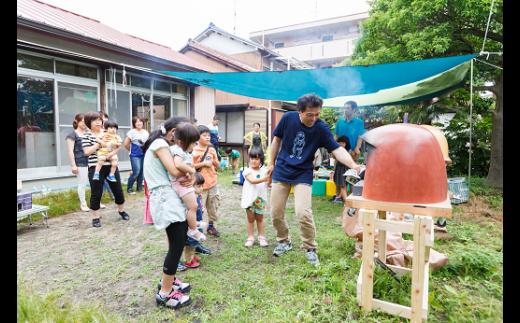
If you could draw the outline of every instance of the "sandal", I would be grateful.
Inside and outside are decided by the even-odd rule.
[[[254,243],[254,238],[248,238],[245,243],[244,245],[247,247],[252,247]]]
[[[263,236],[259,236],[258,238],[260,246],[263,247],[267,247],[269,245],[267,239]]]

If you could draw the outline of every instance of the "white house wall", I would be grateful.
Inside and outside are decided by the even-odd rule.
[[[249,52],[256,51],[256,49],[239,41],[230,39],[221,35],[214,33],[210,33],[212,34],[200,41],[201,44],[205,46],[213,49],[225,54],[230,55]]]
[[[212,119],[215,114],[215,90],[207,87],[197,86],[194,91],[195,110],[195,117],[198,121],[198,125],[206,125],[210,123]]]

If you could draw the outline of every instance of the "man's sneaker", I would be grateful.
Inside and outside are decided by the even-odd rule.
[[[92,226],[95,227],[101,227],[101,222],[99,218],[94,218],[96,219],[92,219]]]
[[[212,254],[212,250],[210,248],[206,247],[201,244],[200,244],[196,246],[195,251],[197,253],[201,254],[210,255]]]
[[[187,293],[191,290],[191,286],[189,283],[185,283],[180,280],[181,279],[175,278],[173,285],[173,289],[176,291],[182,292],[183,293]],[[159,281],[158,285],[157,286],[157,293],[158,291],[158,294],[162,287],[162,281]]]
[[[334,203],[343,203],[343,199],[340,197],[336,197],[333,202]]]
[[[306,258],[308,261],[310,263],[315,266],[318,266],[320,263],[315,249],[308,249],[306,253]]]
[[[106,207],[106,205],[100,203],[100,207],[101,209],[105,209]]]
[[[280,241],[273,251],[273,255],[277,257],[281,256],[282,255],[288,251],[292,249],[292,243],[289,241],[282,241],[281,243]]]
[[[329,200],[330,202],[334,202],[336,198],[336,196],[332,196]]]
[[[130,217],[129,217],[128,213],[127,213],[124,211],[120,212],[119,213],[119,214],[122,218],[124,220],[129,220]]]
[[[219,237],[220,235],[219,231],[213,226],[207,229],[207,233],[214,236],[215,237]]]
[[[135,192],[131,190],[127,190],[127,194],[132,195],[136,195],[136,192]]]
[[[94,173],[93,178],[93,180],[99,180],[99,173]]]
[[[193,261],[186,261],[184,265],[188,268],[194,269],[199,267],[200,265],[200,263],[194,259],[191,260]]]
[[[114,175],[108,175],[106,179],[109,181],[114,182],[116,182],[117,181]]]
[[[156,302],[157,306],[162,306],[173,309],[177,309],[188,305],[191,303],[191,299],[189,296],[185,295],[181,292],[172,290],[172,292],[168,295],[163,297],[159,294],[161,293],[156,293]]]

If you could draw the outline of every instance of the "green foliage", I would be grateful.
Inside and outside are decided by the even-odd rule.
[[[481,50],[492,0],[455,0],[451,1],[439,0],[373,0],[371,4],[370,16],[362,25],[362,37],[358,43],[350,65],[377,64],[476,53]],[[468,165],[468,131],[469,91],[461,90],[456,94],[447,95],[445,101],[457,102],[456,106],[448,104],[443,105],[449,109],[460,109],[449,128],[450,135],[448,139],[454,164],[449,171],[453,173],[466,173]],[[489,167],[491,127],[492,115],[484,110],[494,107],[489,100],[482,99],[475,95],[475,120],[472,173],[481,176],[486,175]],[[410,105],[403,107],[389,107],[378,112],[379,116],[374,116],[377,125],[401,121],[405,112],[409,112],[409,122],[429,124],[437,112],[437,106],[426,103]],[[503,25],[502,21],[503,1],[497,0],[494,5],[485,47],[485,51],[496,52],[502,51],[502,41]],[[501,70],[476,62],[474,66],[475,85],[480,85],[487,81],[497,80],[502,74]],[[502,67],[502,56],[492,55],[488,62]],[[458,100],[462,96],[464,100]]]
[[[124,321],[112,314],[108,314],[98,306],[90,304],[88,305],[77,305],[67,301],[63,302],[57,292],[52,292],[43,296],[31,292],[27,286],[19,283],[17,287],[17,322],[56,322],[60,323],[71,322],[122,322]]]
[[[456,108],[458,108],[454,117],[444,131],[450,150],[450,157],[453,162],[448,168],[449,175],[463,174],[467,173],[469,165],[469,141],[470,129],[469,108],[464,103],[469,100],[469,93],[461,89],[456,91],[448,98],[444,99],[444,103]],[[473,149],[472,154],[472,175],[479,176],[486,176],[489,168],[489,164],[491,147],[492,121],[492,113],[490,110],[493,104],[493,100],[474,96],[472,138]]]
[[[335,129],[335,125],[340,116],[340,113],[338,109],[330,108],[326,107],[321,109],[320,118],[322,120],[326,122],[329,126],[333,133]]]

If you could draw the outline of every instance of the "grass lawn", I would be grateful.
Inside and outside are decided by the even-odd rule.
[[[155,276],[145,278],[156,283],[147,283],[141,296],[132,301],[142,303],[144,297],[150,307],[134,316],[128,315],[124,309],[132,304],[121,303],[118,310],[110,310],[101,304],[94,304],[80,300],[73,300],[59,291],[49,291],[43,294],[29,292],[26,281],[18,280],[18,321],[107,322],[164,322],[168,321],[191,322],[392,322],[407,321],[376,311],[366,314],[358,307],[356,297],[356,280],[361,261],[352,257],[354,253],[354,240],[346,237],[341,228],[341,207],[320,197],[313,197],[314,218],[317,228],[318,253],[322,265],[315,269],[305,261],[304,254],[297,249],[300,244],[298,224],[291,199],[285,212],[293,242],[293,250],[280,258],[271,257],[275,234],[268,217],[266,221],[267,235],[271,245],[267,248],[254,247],[247,250],[243,245],[246,237],[244,212],[238,209],[241,188],[231,183],[232,176],[227,171],[219,177],[220,188],[230,192],[220,226],[222,237],[209,243],[216,253],[202,258],[202,268],[181,273],[183,280],[193,283],[193,304],[179,311],[158,309],[150,302],[160,273],[156,262],[164,256],[165,246],[162,240],[143,249],[145,260],[134,275],[139,278],[153,271]],[[502,322],[503,263],[502,248],[502,201],[500,192],[485,187],[481,180],[475,178],[472,182],[473,199],[471,203],[453,207],[455,212],[461,213],[461,224],[453,220],[448,221],[448,233],[435,242],[434,249],[448,254],[449,264],[430,274],[429,301],[429,322]],[[376,272],[374,291],[375,297],[405,305],[410,305],[410,279],[403,279],[400,284],[379,268]],[[51,205],[51,209],[70,211],[72,201],[77,201],[73,192],[54,200],[41,200],[37,203]],[[165,238],[158,233],[159,240]]]

